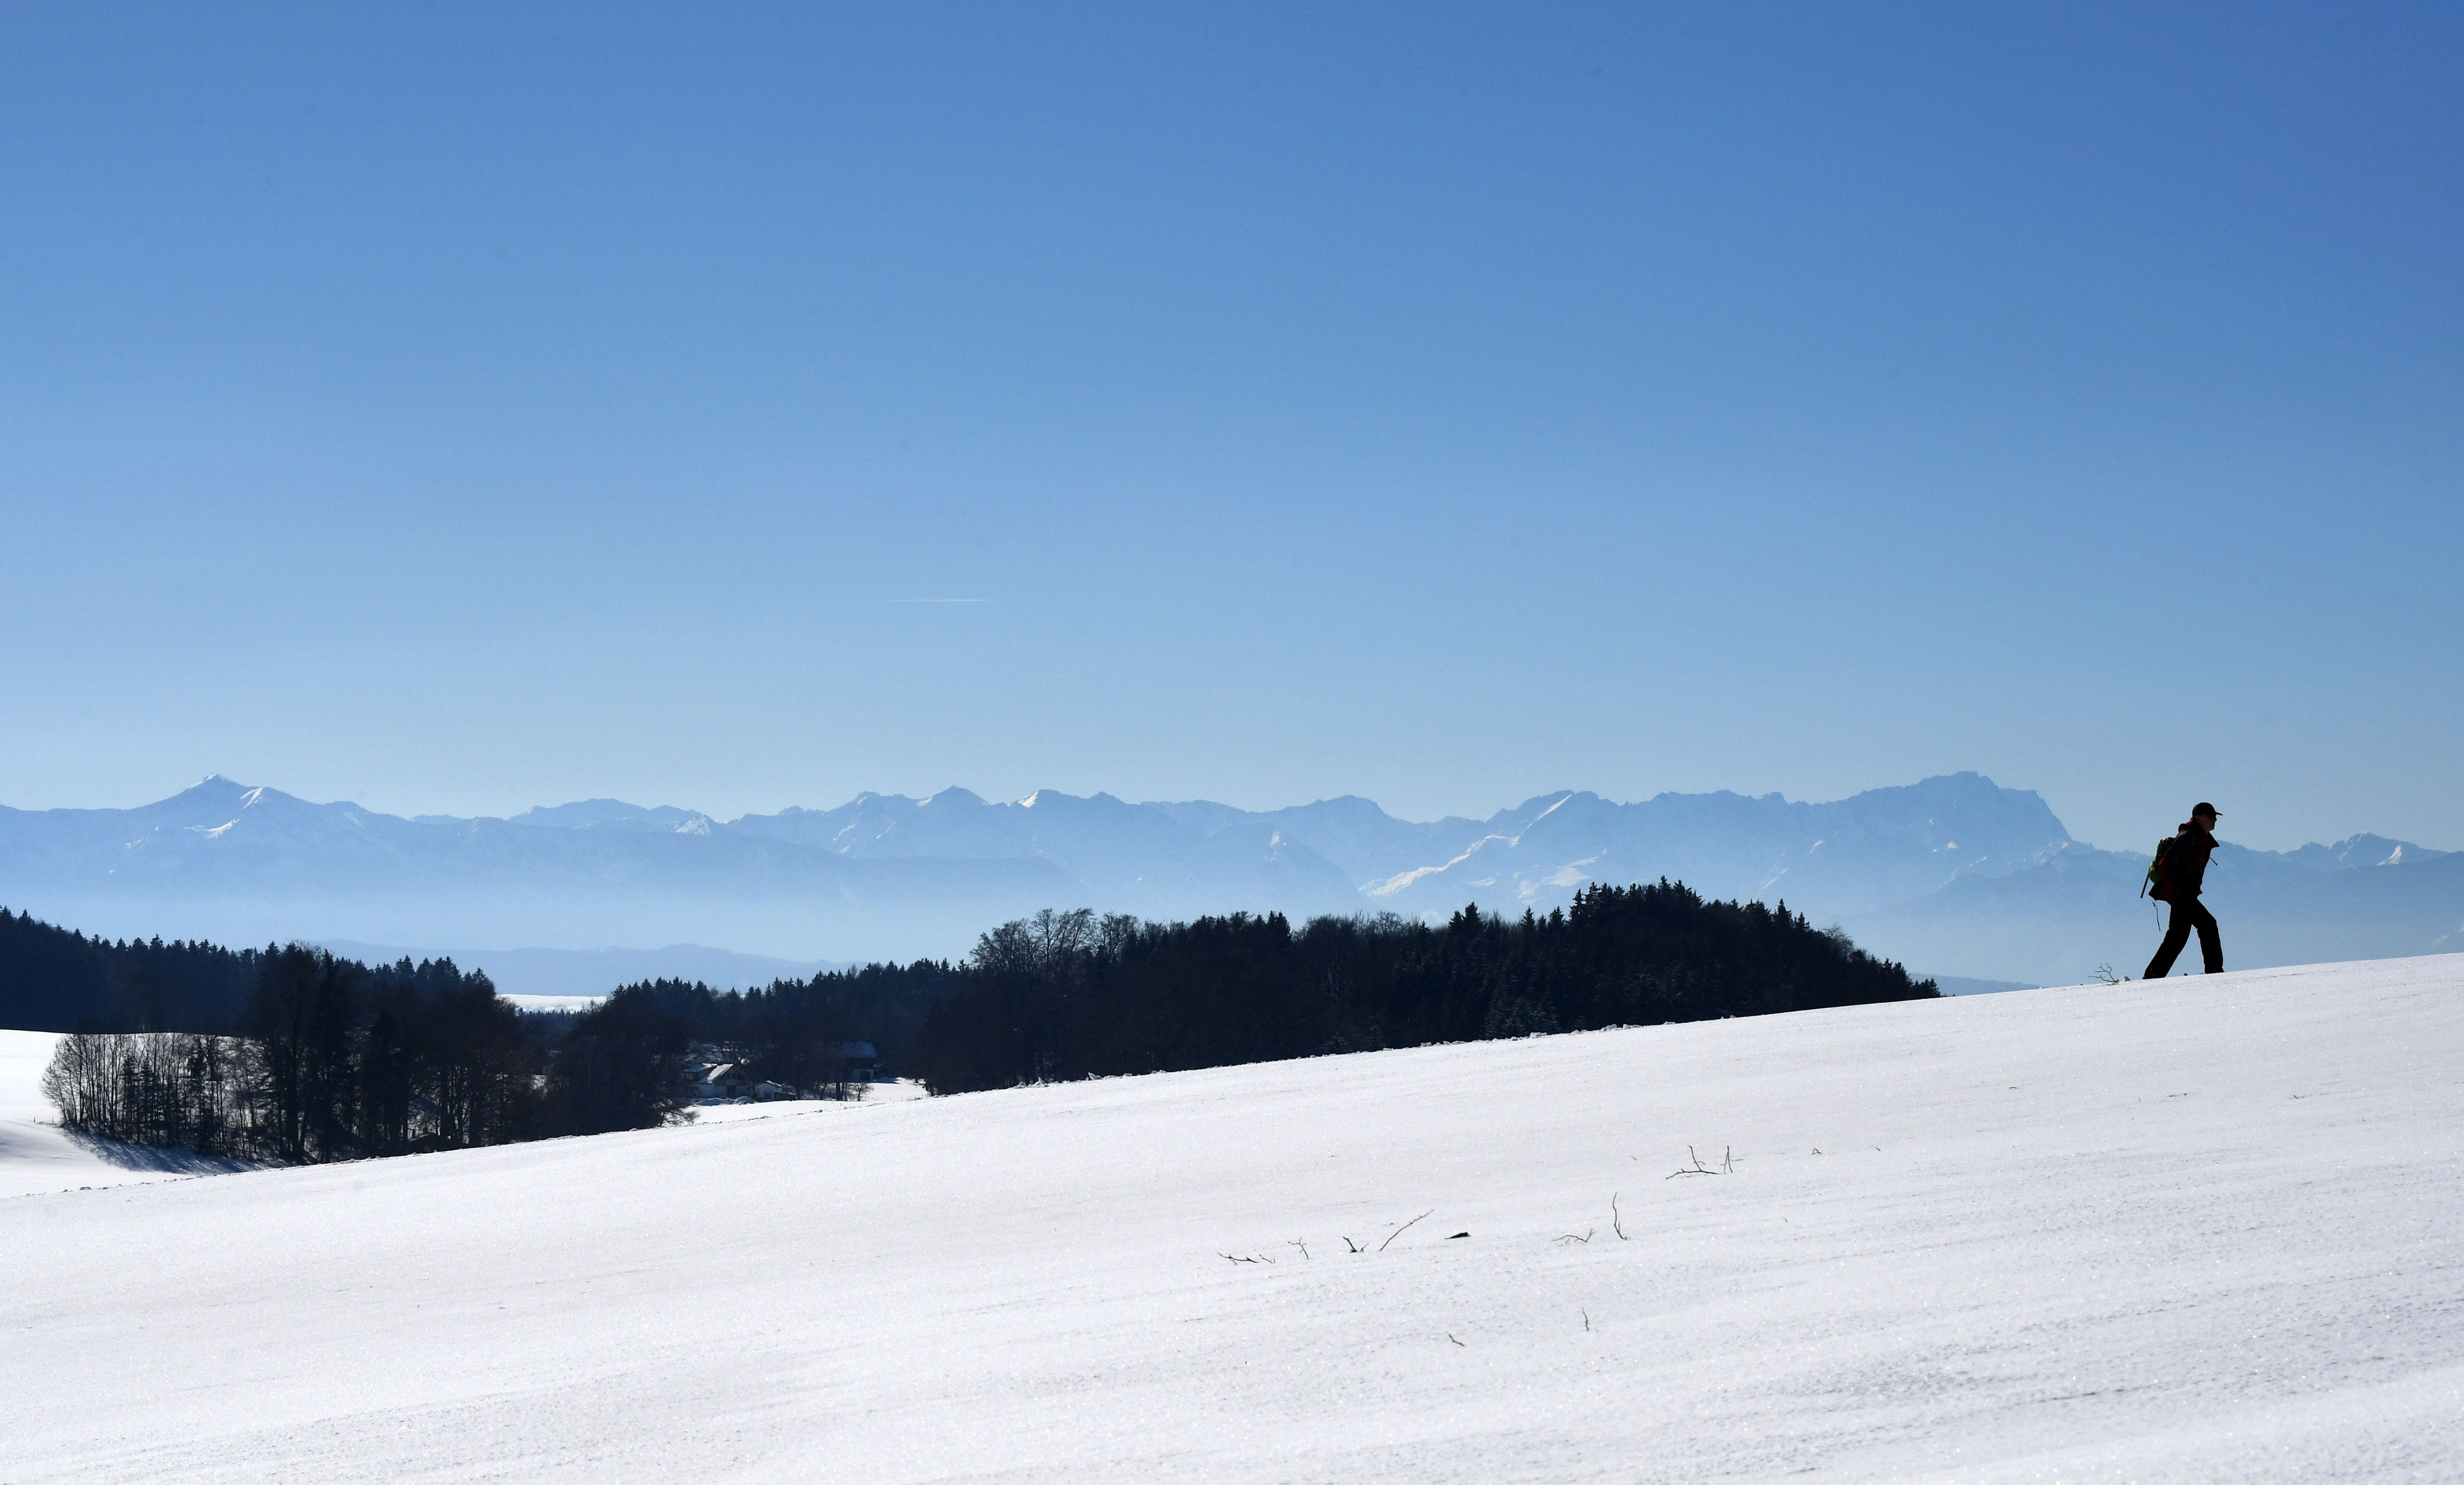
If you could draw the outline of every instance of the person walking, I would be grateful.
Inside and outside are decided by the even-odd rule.
[[[2218,923],[2200,902],[2205,871],[2217,842],[2212,833],[2219,816],[2212,804],[2201,800],[2179,829],[2169,848],[2165,852],[2151,896],[2171,906],[2170,919],[2165,937],[2142,977],[2149,979],[2167,977],[2195,927],[2198,933],[2206,973],[2221,973],[2223,963]]]

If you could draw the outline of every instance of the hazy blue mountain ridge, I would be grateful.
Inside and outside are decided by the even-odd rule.
[[[2358,866],[2417,864],[2457,853],[2437,851],[2370,834],[2361,834],[2331,844],[2310,843],[2283,855],[2286,861],[2317,870],[2336,870]]]
[[[869,927],[876,954],[936,952],[970,942],[989,912],[1010,916],[1046,906],[1080,906],[1086,895],[1076,881],[1043,858],[865,863],[755,833],[710,827],[700,817],[676,829],[648,829],[628,818],[571,828],[495,819],[413,820],[210,779],[167,800],[127,811],[0,811],[0,900],[55,922],[115,935],[204,936],[230,942],[343,939],[417,946],[481,943],[555,948],[647,947],[695,942],[800,961],[826,957],[809,947]]]
[[[2014,871],[2071,841],[2067,831],[2035,793],[2002,789],[1977,774],[1960,774],[1820,804],[1731,794],[1664,795],[1623,805],[1586,792],[1540,797],[1496,818],[1460,857],[1365,884],[1367,895],[1408,914],[1434,911],[1447,902],[1546,909],[1563,904],[1587,882],[1629,883],[1669,876],[1711,896],[1781,900],[1817,919],[1863,911],[1940,888],[1963,874]]]
[[[708,820],[704,815],[671,806],[643,807],[609,798],[596,798],[556,806],[537,807],[510,818],[508,823],[554,828],[616,828],[645,831],[688,831],[695,822]],[[446,817],[420,817],[424,819],[451,819]]]
[[[1243,820],[1210,832],[1194,829],[1154,806],[1129,804],[1104,793],[1082,798],[1045,789],[1016,802],[994,803],[962,789],[948,789],[923,799],[868,794],[831,811],[796,810],[732,820],[723,830],[794,841],[857,861],[1040,859],[1058,866],[1106,907],[1161,917],[1187,916],[1235,904],[1304,917],[1347,907],[1353,882],[1316,853]]]
[[[799,962],[962,953],[984,927],[1036,908],[1088,906],[1170,919],[1224,911],[1450,913],[1470,901],[1493,911],[1551,911],[1589,884],[1678,879],[1709,897],[1780,901],[1924,972],[2049,984],[2144,957],[2152,915],[2134,896],[2145,853],[2101,851],[2074,840],[2040,797],[1965,772],[1821,803],[1721,792],[1617,802],[1581,790],[1539,795],[1482,820],[1403,821],[1357,796],[1255,813],[1205,800],[1144,803],[1047,790],[1008,802],[952,788],[923,798],[865,793],[840,806],[718,820],[690,809],[593,798],[505,819],[399,818],[212,778],[167,799],[127,810],[0,811],[0,901],[93,931],[261,942],[295,937],[402,944],[594,949],[702,945]],[[2464,927],[2464,858],[2381,837],[2358,836],[2284,854],[2220,849],[2210,887],[2235,965],[2432,950]]]

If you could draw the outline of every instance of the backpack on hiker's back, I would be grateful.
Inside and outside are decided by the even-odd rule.
[[[2178,826],[2175,834],[2159,842],[2143,883],[2142,893],[2165,904],[2199,896],[2211,854],[2217,844],[2211,832],[2215,816],[2212,806],[2202,801],[2189,820]]]
[[[2180,838],[2176,835],[2167,837],[2157,843],[2153,857],[2143,881],[2140,895],[2159,901],[2170,901],[2171,884],[2166,870],[2168,857]]]

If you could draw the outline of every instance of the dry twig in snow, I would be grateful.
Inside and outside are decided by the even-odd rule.
[[[1693,1147],[1688,1146],[1688,1153],[1691,1166],[1672,1172],[1665,1179],[1672,1179],[1683,1176],[1721,1174],[1725,1172],[1704,1167]]]
[[[1429,1212],[1425,1212],[1407,1222],[1391,1234],[1381,1242],[1377,1251],[1382,1253],[1387,1245],[1402,1233],[1433,1212],[1434,1208]]]

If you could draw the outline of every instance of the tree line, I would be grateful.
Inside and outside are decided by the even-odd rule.
[[[1045,912],[984,934],[948,994],[933,1002],[910,1047],[906,1065],[936,1094],[1089,1077],[1195,1068],[1320,1054],[1929,997],[1938,990],[1780,906],[1708,901],[1665,879],[1654,884],[1585,887],[1569,908],[1513,919],[1467,906],[1441,926],[1396,918],[1319,918],[1296,929],[1283,916],[1237,914],[1166,926],[1087,912]]]
[[[58,928],[0,906],[0,1027],[38,1031],[139,1031],[170,1029],[234,1033],[268,950],[231,950],[204,942],[126,940],[117,942]]]
[[[109,1137],[287,1161],[325,1161],[654,1125],[679,1116],[694,1093],[684,1075],[696,1046],[807,1096],[847,1095],[847,1045],[870,1041],[883,1063],[940,1093],[1361,1050],[1930,997],[1936,988],[1778,905],[1708,901],[1668,881],[1583,889],[1569,908],[1510,918],[1468,906],[1441,925],[1393,917],[1320,918],[1296,928],[1281,915],[1228,914],[1172,924],[1050,910],[987,931],[965,960],[868,965],[738,993],[668,979],[624,986],[585,1012],[525,1015],[498,996],[485,975],[441,960],[367,967],[302,945],[235,952],[207,945],[110,945],[0,912],[0,984],[24,983],[49,964],[117,982],[116,1024],[84,1024],[63,1041],[45,1082],[66,1124]],[[129,1030],[131,965],[157,965],[157,982],[187,985],[186,1025],[156,1017]]]
[[[297,944],[249,954],[253,980],[228,1030],[74,1031],[62,1038],[44,1076],[44,1089],[67,1126],[111,1138],[278,1161],[310,1162],[506,1143],[548,1131],[552,1100],[540,1075],[540,1049],[483,973],[463,972],[447,959],[369,967]]]
[[[847,1060],[837,1039],[822,1045],[816,1034],[843,1026],[829,1000],[794,982],[748,996],[666,983],[627,987],[581,1014],[523,1015],[486,978],[444,959],[370,967],[297,944],[253,956],[257,973],[233,1032],[76,1030],[60,1040],[42,1085],[67,1126],[110,1138],[297,1164],[488,1146],[559,1135],[649,1127],[678,1117],[694,1094],[684,1079],[688,1056],[703,1035],[722,1039],[713,1055],[758,1065],[758,1076],[812,1096],[847,1096]]]
[[[755,1077],[800,1088],[815,1086],[841,1072],[846,1044],[871,1042],[883,1065],[900,1067],[931,1006],[957,991],[970,973],[966,966],[920,959],[908,965],[877,963],[817,973],[808,980],[780,979],[765,988],[719,992],[698,982],[660,979],[621,987],[602,1006],[623,1006],[627,1020],[666,1023],[685,1040],[725,1049]]]

